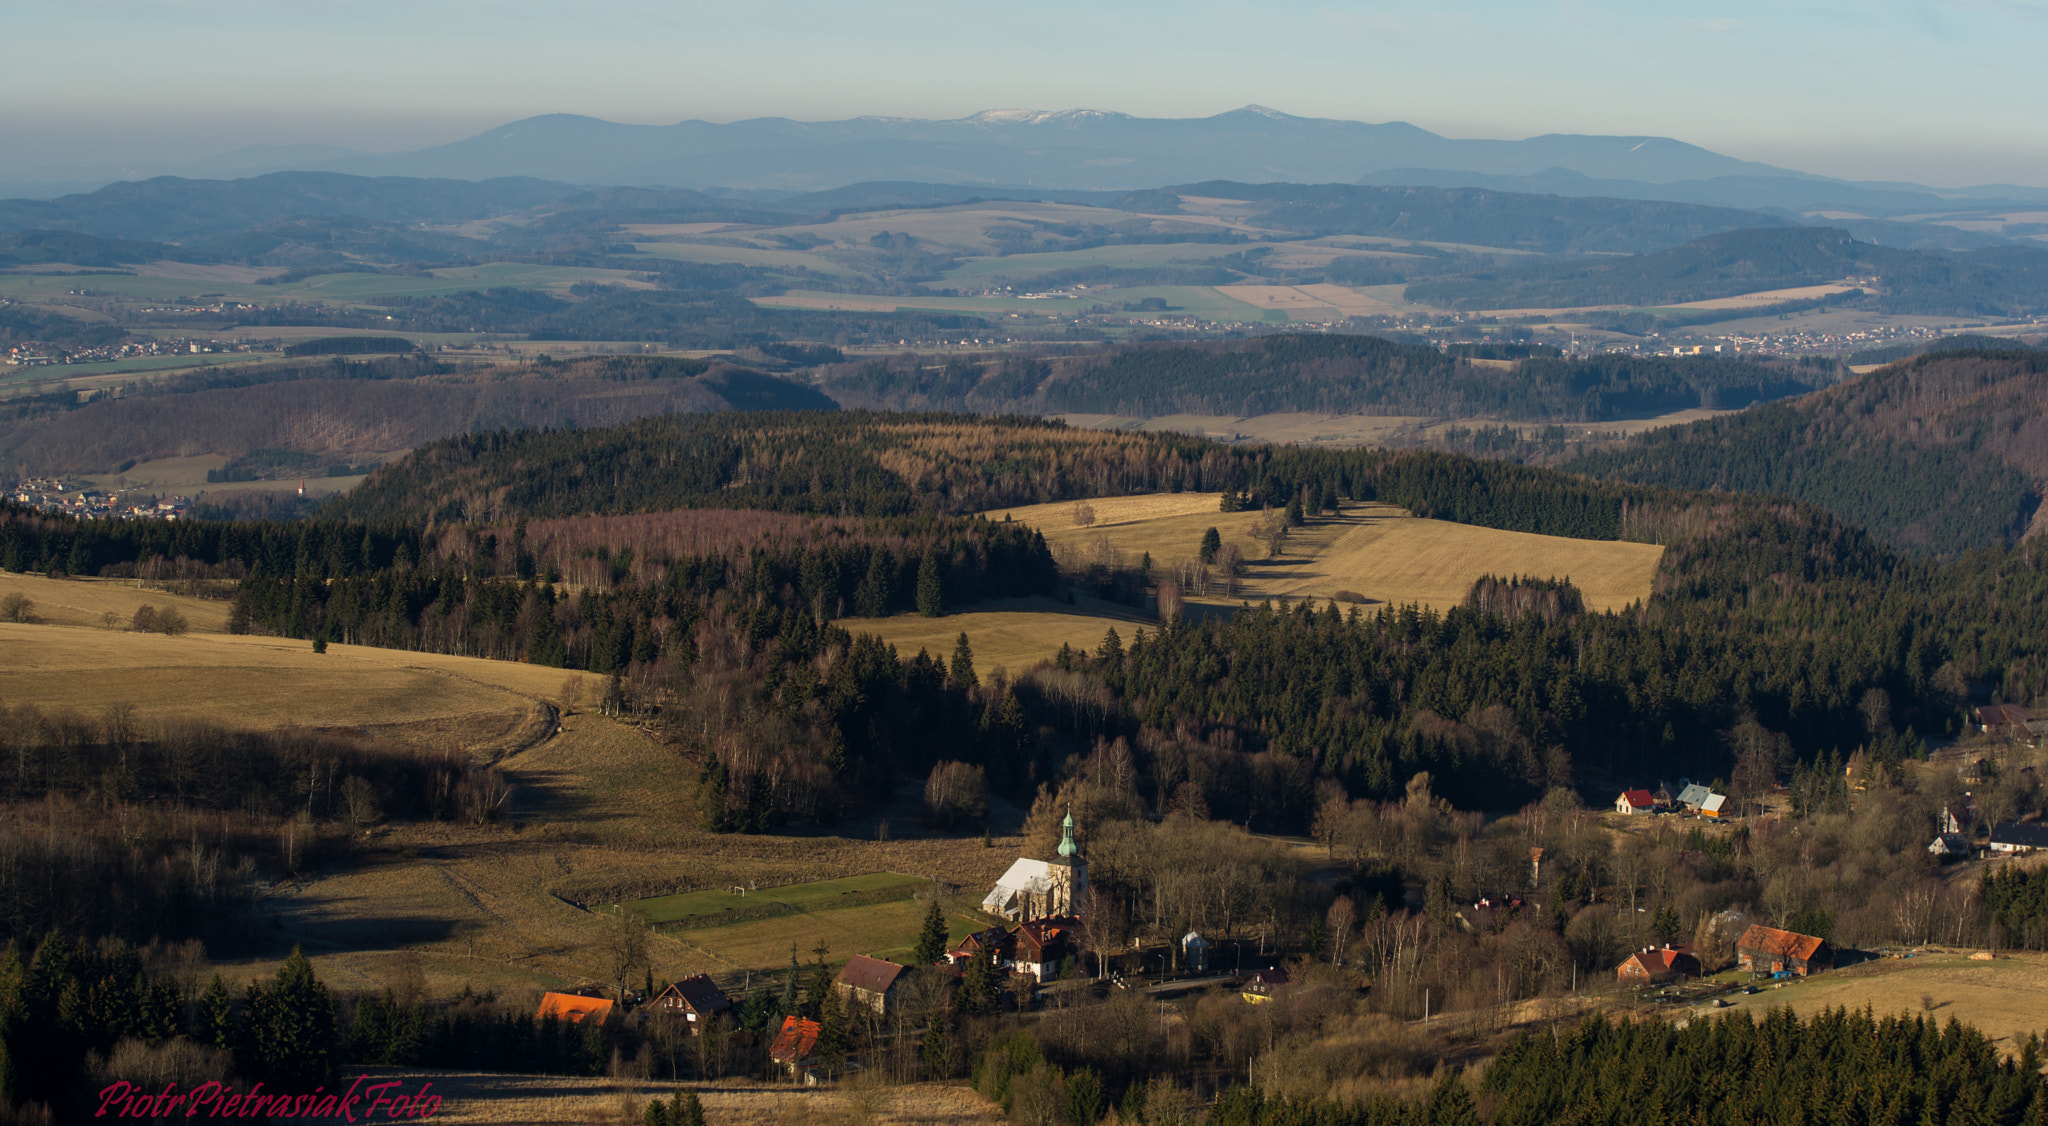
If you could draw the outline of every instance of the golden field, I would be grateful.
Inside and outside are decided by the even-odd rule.
[[[1318,519],[1291,533],[1278,559],[1267,559],[1265,546],[1251,537],[1265,516],[1257,512],[1222,513],[1218,495],[1187,493],[1091,500],[1097,522],[1085,526],[1076,522],[1072,502],[992,510],[989,519],[1011,518],[1038,527],[1057,553],[1064,548],[1083,560],[1113,551],[1122,562],[1135,562],[1148,553],[1157,568],[1196,554],[1205,528],[1214,527],[1249,560],[1242,598],[1254,602],[1266,599],[1328,599],[1340,591],[1356,592],[1377,603],[1421,605],[1444,609],[1461,603],[1473,581],[1484,575],[1568,578],[1582,591],[1589,610],[1618,609],[1648,596],[1662,548],[1656,545],[1568,539],[1422,519],[1389,505],[1350,502],[1335,516]]]

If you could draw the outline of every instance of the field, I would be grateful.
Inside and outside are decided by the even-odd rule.
[[[698,1091],[708,1121],[724,1126],[998,1126],[1007,1121],[1002,1112],[967,1086],[934,1083],[868,1087],[810,1087],[726,1079],[713,1087],[682,1084]],[[405,1094],[417,1091],[424,1080],[445,1100],[432,1120],[457,1124],[515,1123],[530,1126],[587,1126],[592,1123],[638,1124],[646,1101],[670,1098],[675,1086],[665,1082],[488,1073],[417,1072],[394,1069],[372,1069],[375,1083],[400,1078]]]
[[[1928,953],[1902,959],[1883,959],[1762,988],[1755,995],[1730,997],[1740,1011],[1788,1005],[1803,1017],[1827,1008],[1870,1008],[1878,1015],[1929,1013],[1942,1023],[1953,1017],[1975,1026],[2010,1052],[2031,1033],[2048,1033],[2048,956],[2025,952],[1974,961],[1963,953]]]
[[[1136,625],[1151,624],[1155,619],[1123,607],[1093,599],[1080,599],[1072,606],[1050,599],[1018,599],[978,603],[968,610],[935,618],[905,615],[876,619],[843,619],[836,624],[856,634],[876,634],[906,658],[923,649],[943,661],[949,658],[962,631],[968,635],[978,672],[984,676],[998,667],[1017,673],[1055,655],[1063,644],[1079,649],[1095,650],[1111,627],[1128,636]]]
[[[1654,545],[1568,539],[1415,518],[1399,508],[1374,504],[1346,504],[1338,516],[1316,521],[1290,535],[1281,558],[1270,560],[1251,534],[1263,517],[1257,512],[1222,513],[1214,494],[1168,494],[1092,501],[1098,522],[1085,528],[1075,523],[1070,502],[989,511],[991,520],[1007,516],[1040,528],[1057,555],[1063,548],[1084,557],[1109,550],[1128,563],[1147,553],[1161,566],[1195,554],[1204,530],[1213,526],[1249,560],[1243,599],[1328,599],[1340,590],[1359,593],[1376,603],[1415,603],[1442,609],[1460,604],[1474,580],[1486,574],[1568,578],[1583,592],[1589,610],[1617,609],[1647,597],[1662,549]],[[1225,604],[1223,598],[1190,599]]]
[[[832,910],[843,896],[921,886],[928,882],[922,878],[891,873],[876,873],[868,875],[750,890],[744,893],[723,889],[644,898],[630,901],[628,908],[656,925],[693,921],[712,921],[707,917],[771,905],[812,912]]]

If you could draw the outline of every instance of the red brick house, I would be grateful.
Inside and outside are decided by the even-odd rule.
[[[1647,948],[1632,954],[1617,969],[1618,983],[1624,986],[1641,987],[1698,977],[1702,971],[1701,962],[1685,947],[1668,945],[1660,948]]]
[[[1752,924],[1735,945],[1737,956],[1742,969],[1763,973],[1789,973],[1804,976],[1831,968],[1832,956],[1823,938]]]

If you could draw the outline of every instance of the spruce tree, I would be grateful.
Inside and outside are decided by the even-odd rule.
[[[303,952],[296,946],[263,998],[252,1023],[258,1064],[263,1075],[285,1089],[310,1091],[313,1087],[331,1081],[339,1060],[336,1015],[330,992],[319,982]]]
[[[216,973],[200,1000],[201,1034],[217,1048],[230,1051],[235,1048],[235,1029],[232,999],[220,975]]]
[[[936,895],[929,906],[913,956],[914,963],[921,966],[933,966],[944,958],[948,944],[949,933],[938,899]]]
[[[920,563],[916,589],[916,602],[918,614],[927,617],[938,617],[944,614],[941,568],[936,552],[928,549]]]
[[[671,1108],[671,1118],[672,1126],[705,1126],[705,1114],[698,1094],[692,1090],[677,1093]]]
[[[642,1126],[673,1126],[668,1106],[656,1098],[646,1104],[642,1117]]]
[[[1215,527],[1209,527],[1204,533],[1200,542],[1199,555],[1201,562],[1208,564],[1214,563],[1222,545],[1219,529]]]
[[[957,689],[970,688],[978,685],[978,679],[974,667],[972,651],[967,634],[963,631],[959,634],[949,667],[949,679],[953,687]]]
[[[868,570],[855,591],[855,616],[866,618],[887,617],[895,564],[888,551],[878,549],[871,553]]]
[[[950,1065],[948,1040],[943,1019],[932,1019],[923,1039],[921,1056],[926,1079],[942,1079],[950,1076],[951,1069]]]

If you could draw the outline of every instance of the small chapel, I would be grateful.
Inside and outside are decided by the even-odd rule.
[[[983,911],[1016,922],[1048,917],[1079,917],[1085,910],[1087,891],[1087,866],[1079,851],[1075,838],[1075,823],[1070,811],[1062,822],[1062,839],[1055,858],[1049,860],[1017,859],[982,902]]]

